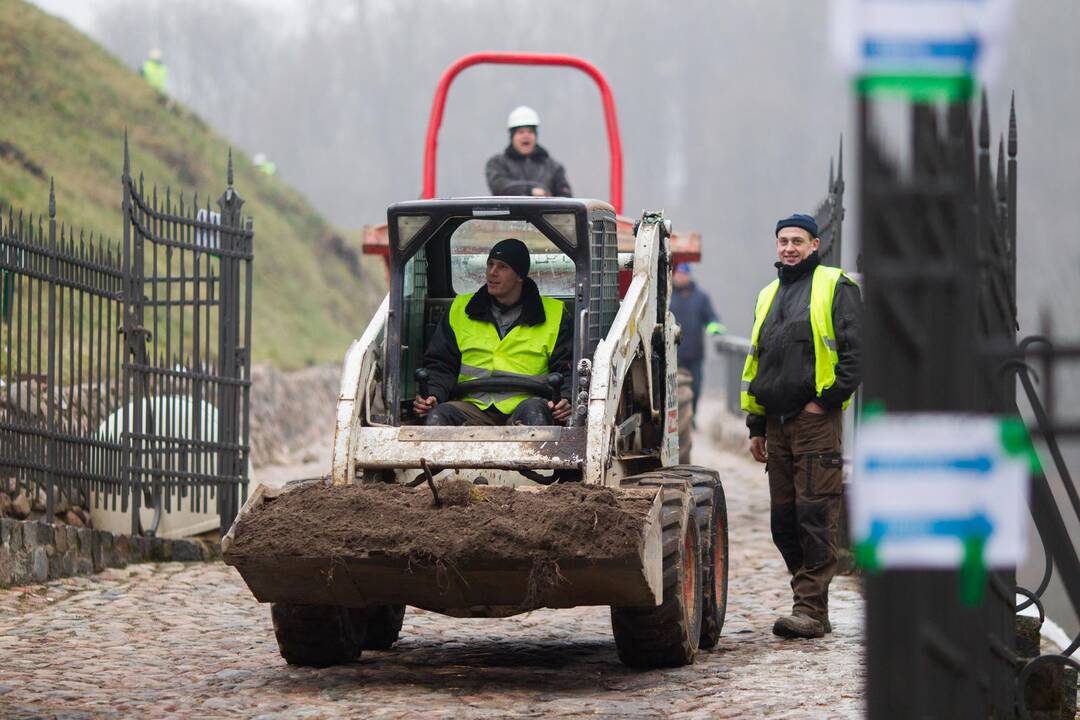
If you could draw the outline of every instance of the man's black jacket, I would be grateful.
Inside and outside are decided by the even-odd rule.
[[[677,352],[677,362],[680,367],[688,367],[692,364],[701,362],[705,356],[704,333],[705,327],[712,322],[719,322],[708,295],[692,281],[686,288],[671,287],[670,309],[681,328],[681,337]]]
[[[534,188],[546,190],[551,196],[572,197],[572,192],[567,179],[564,167],[550,156],[542,146],[536,145],[530,154],[523,155],[514,149],[512,145],[508,145],[504,151],[491,157],[486,164],[486,179],[492,195],[531,195]]]
[[[836,285],[832,308],[839,360],[835,369],[836,381],[817,398],[815,378],[815,357],[810,318],[810,296],[813,271],[821,262],[816,251],[798,264],[790,267],[777,262],[780,285],[758,337],[758,372],[749,389],[768,415],[786,420],[797,415],[809,401],[815,400],[827,410],[839,408],[856,389],[861,379],[861,337],[860,333],[861,297],[858,285],[843,276]],[[748,413],[746,422],[752,437],[765,435],[765,417]]]
[[[439,322],[424,356],[423,365],[429,372],[428,390],[440,403],[447,402],[457,381],[461,364],[461,354],[447,311]],[[565,303],[555,347],[549,359],[549,372],[560,372],[563,376],[562,397],[569,400],[572,389],[571,365],[573,357],[573,316]],[[545,322],[545,312],[538,288],[532,278],[525,278],[521,297],[522,311],[520,317],[506,332],[519,325],[539,325]],[[466,314],[473,320],[495,323],[491,308],[492,300],[485,286],[481,286],[466,306]]]

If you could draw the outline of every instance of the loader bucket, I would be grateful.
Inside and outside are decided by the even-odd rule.
[[[413,489],[400,485],[331,485],[320,481],[293,489],[256,488],[222,543],[224,561],[237,569],[258,601],[362,607],[385,604],[403,604],[451,614],[507,615],[540,607],[560,608],[583,605],[656,606],[662,599],[661,501],[656,488],[617,490],[579,484],[521,488],[468,485],[442,488],[444,506],[435,508],[432,493],[427,487]],[[453,493],[468,495],[464,505],[454,505]]]

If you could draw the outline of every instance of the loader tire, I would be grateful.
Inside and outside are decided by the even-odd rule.
[[[702,597],[701,544],[692,493],[684,481],[672,482],[649,482],[649,476],[658,476],[662,473],[650,473],[640,477],[642,484],[660,484],[662,494],[663,602],[657,607],[611,607],[613,633],[619,659],[626,665],[637,668],[651,668],[684,666],[692,663],[698,647],[701,629]]]
[[[405,613],[405,605],[378,605],[367,609],[366,616],[362,621],[365,627],[361,630],[363,639],[362,646],[363,650],[386,650],[392,647],[399,637]]]
[[[362,615],[364,611],[356,611],[337,606],[284,603],[271,603],[272,621],[280,653],[287,663],[300,666],[323,667],[347,663],[359,657],[362,649],[364,624]]]
[[[702,539],[702,553],[703,605],[700,648],[711,649],[718,643],[725,619],[728,587],[728,561],[729,553],[726,499],[721,482],[716,471],[698,466],[676,466],[664,469],[668,475],[683,476],[691,483],[695,498],[697,522]]]
[[[679,369],[677,375],[678,432],[679,442],[679,464],[686,464],[690,462],[694,416],[693,405],[694,395],[692,387],[692,376],[686,369]]]

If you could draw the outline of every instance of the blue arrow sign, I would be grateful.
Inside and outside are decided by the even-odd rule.
[[[968,456],[950,456],[896,457],[870,456],[865,463],[866,472],[905,472],[909,473],[930,472],[958,472],[980,474],[988,474],[994,469],[994,458],[987,454],[980,454]]]
[[[872,520],[869,537],[869,542],[879,542],[883,540],[907,540],[931,537],[953,537],[961,539],[988,538],[993,530],[993,525],[989,517],[981,512],[967,517],[939,518],[876,518]]]

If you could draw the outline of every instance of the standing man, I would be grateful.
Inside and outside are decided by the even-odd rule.
[[[538,113],[526,106],[519,106],[510,113],[508,119],[508,128],[510,135],[510,143],[503,152],[490,157],[486,166],[486,177],[491,195],[573,196],[562,164],[549,155],[547,151],[537,143],[538,128],[540,123]]]
[[[167,86],[167,68],[163,62],[161,50],[157,48],[153,48],[149,53],[147,60],[143,63],[140,73],[151,87],[160,93],[165,94]]]
[[[820,243],[816,221],[809,215],[795,214],[778,222],[775,227],[778,277],[758,294],[749,354],[744,366],[741,402],[747,416],[753,459],[767,463],[770,491],[772,537],[792,575],[793,613],[775,620],[773,633],[782,637],[817,638],[831,631],[828,610],[828,588],[837,568],[836,532],[842,490],[841,417],[861,379],[861,341],[859,331],[861,300],[858,286],[838,268],[821,265],[817,251]]]
[[[681,328],[677,357],[678,366],[687,370],[692,375],[693,405],[694,414],[696,419],[696,409],[702,383],[703,363],[705,352],[704,335],[720,335],[725,333],[726,329],[713,310],[709,296],[695,284],[690,274],[690,266],[686,263],[680,263],[675,267],[672,277],[673,291],[670,303],[670,309]]]

